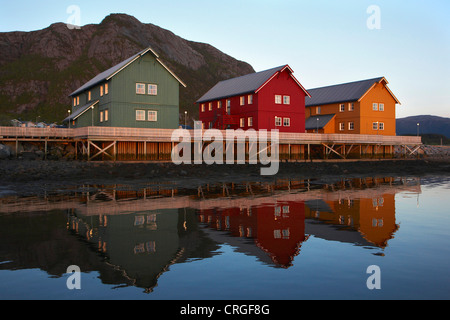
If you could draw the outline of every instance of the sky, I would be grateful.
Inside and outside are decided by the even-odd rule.
[[[279,0],[232,0],[222,1],[210,0],[120,1],[114,0],[102,1],[66,0],[52,1],[0,0],[0,32],[40,30],[56,22],[73,23],[81,25],[100,23],[110,13],[123,13],[134,16],[143,23],[150,23],[171,31],[177,35],[188,40],[210,44],[232,57],[250,64],[257,72],[287,64],[292,68],[297,79],[308,89],[384,76],[388,80],[390,88],[402,104],[397,109],[397,118],[428,114],[450,118],[450,0],[444,0]]]

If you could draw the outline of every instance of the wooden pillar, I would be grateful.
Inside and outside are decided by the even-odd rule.
[[[45,143],[44,152],[44,160],[48,159],[47,158],[48,144],[47,138],[46,140],[45,138],[45,142],[44,145]]]
[[[16,158],[18,158],[18,139],[16,138],[15,150],[16,154]]]

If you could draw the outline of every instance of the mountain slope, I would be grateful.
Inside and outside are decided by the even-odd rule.
[[[99,25],[88,25],[81,28],[71,30],[63,23],[54,24],[45,29],[31,32],[16,32],[0,33],[0,121],[20,117],[24,119],[33,120],[38,117],[42,121],[59,122],[66,116],[70,103],[68,95],[94,76],[149,46],[160,55],[162,61],[188,85],[180,90],[180,113],[187,109],[192,117],[199,113],[194,104],[197,99],[219,81],[255,72],[249,64],[234,59],[208,44],[189,41],[177,36],[171,32],[154,25],[142,23],[133,17],[123,14],[113,14],[108,16]]]
[[[397,120],[397,135],[413,134],[417,134],[418,127],[417,125],[419,122],[419,134],[440,134],[450,138],[450,118],[439,117],[435,116],[427,115],[420,115],[418,116],[414,116],[398,119]]]

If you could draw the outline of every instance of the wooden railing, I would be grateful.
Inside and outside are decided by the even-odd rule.
[[[73,129],[53,128],[34,128],[12,127],[0,127],[0,140],[11,139],[81,139],[113,141],[113,140],[132,141],[137,140],[142,141],[165,142],[172,142],[172,137],[173,129],[150,129],[128,128],[92,127],[77,128]],[[279,133],[279,140],[280,144],[319,144],[324,143],[328,144],[332,143],[339,144],[371,144],[394,145],[422,145],[421,137],[411,136],[395,136],[373,135],[343,134],[287,133]],[[194,130],[187,130],[192,138],[194,138]],[[221,131],[224,140],[227,134],[226,129]],[[267,135],[268,140],[270,141],[271,134],[268,130]]]

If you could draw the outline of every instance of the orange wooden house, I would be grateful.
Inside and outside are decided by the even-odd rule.
[[[396,105],[400,103],[388,86],[388,81],[383,77],[324,87],[307,90],[311,97],[306,97],[306,132],[311,133],[315,132],[324,133],[359,134],[396,136]]]

